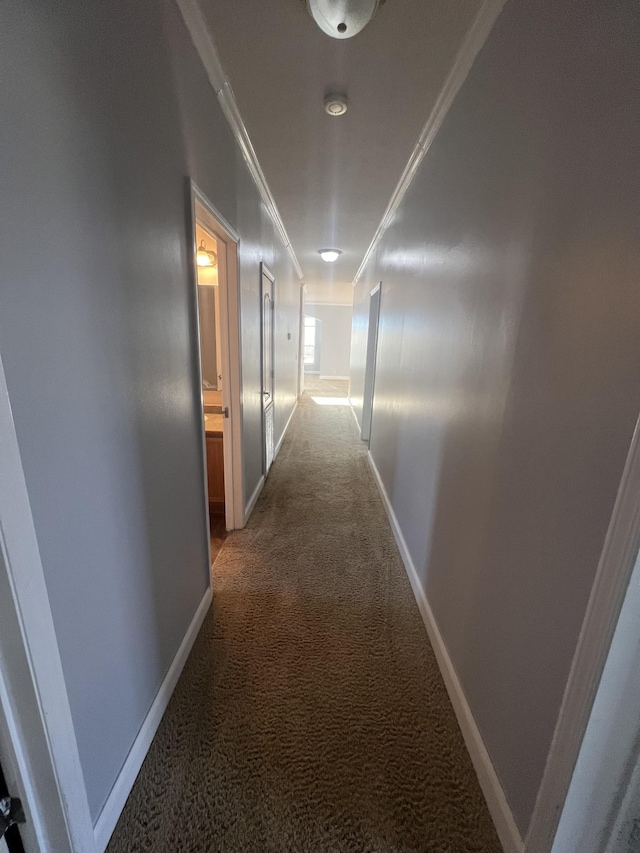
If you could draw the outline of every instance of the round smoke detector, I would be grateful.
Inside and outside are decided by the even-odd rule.
[[[326,96],[324,101],[325,111],[332,116],[340,116],[346,113],[348,106],[346,97],[344,95],[336,94],[331,94]]]
[[[381,0],[306,0],[307,7],[309,12],[323,32],[336,39],[346,39],[356,35],[368,24],[381,4]]]

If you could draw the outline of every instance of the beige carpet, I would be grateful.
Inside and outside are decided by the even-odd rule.
[[[297,853],[500,853],[500,847],[460,733],[371,475],[349,407],[313,401],[345,393],[340,382],[329,387],[315,380],[303,399],[247,529],[229,536],[213,568],[214,601],[108,849],[110,853],[130,851]]]

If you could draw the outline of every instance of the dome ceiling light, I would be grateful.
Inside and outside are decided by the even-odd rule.
[[[330,94],[325,97],[324,103],[325,111],[332,116],[340,116],[346,113],[348,105],[346,96],[339,94]]]
[[[323,32],[336,39],[346,39],[356,35],[369,23],[383,0],[306,0],[307,7],[309,12]]]
[[[342,251],[337,249],[323,249],[318,251],[321,257],[325,262],[330,263],[335,262],[342,253]]]

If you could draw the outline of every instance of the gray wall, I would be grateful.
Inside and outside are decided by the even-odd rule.
[[[611,0],[601,3],[550,3],[545,0],[509,0],[453,105],[357,291],[354,311],[351,395],[360,414],[369,289],[382,279],[381,317],[371,450],[473,713],[522,832],[528,827],[638,409],[640,398],[640,170],[637,165],[640,118],[635,95],[640,89],[640,14],[635,0]]]
[[[0,113],[3,118],[0,225],[0,344],[93,817],[97,817],[207,587],[208,580],[195,338],[195,300],[189,278],[185,176],[190,175],[241,235],[242,336],[244,393],[245,491],[252,492],[261,474],[259,402],[259,261],[265,258],[277,275],[277,337],[276,440],[291,411],[296,391],[298,285],[292,265],[265,211],[172,0],[100,3],[95,0],[63,0],[54,4],[25,2],[0,6]]]
[[[322,324],[322,332],[320,356],[320,376],[339,376],[348,377],[350,368],[351,333],[352,317],[352,307],[340,305],[326,305],[305,303],[305,313],[320,320]]]

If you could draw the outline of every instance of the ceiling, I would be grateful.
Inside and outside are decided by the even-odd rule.
[[[465,36],[481,4],[481,0],[387,0],[370,24],[352,39],[336,40],[324,34],[310,17],[302,0],[200,0],[200,5],[259,160],[304,273],[308,300],[351,304],[354,277]],[[350,105],[345,116],[332,117],[324,113],[323,98],[330,91],[344,92]],[[334,264],[324,263],[317,251],[330,246],[344,252]]]

